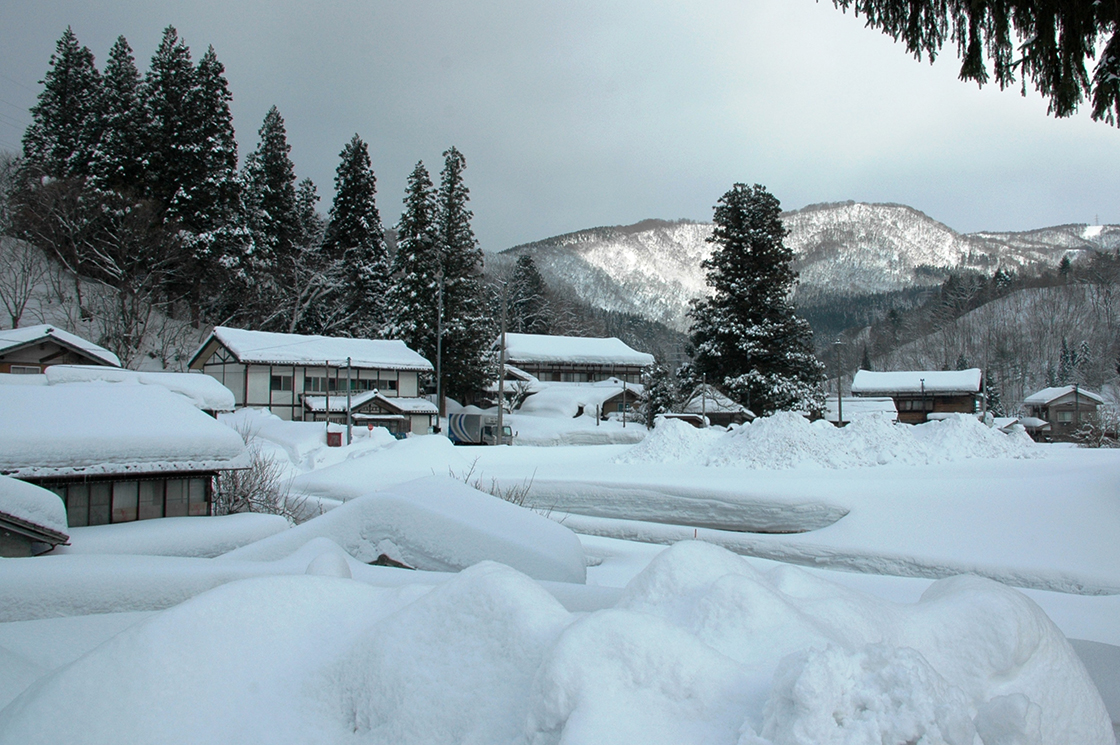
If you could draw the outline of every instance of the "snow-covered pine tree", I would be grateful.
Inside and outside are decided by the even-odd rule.
[[[111,49],[102,77],[101,116],[100,138],[92,157],[91,170],[98,188],[138,195],[144,194],[145,164],[149,131],[148,111],[141,94],[141,80],[131,48],[124,36],[119,36]]]
[[[100,131],[101,77],[96,69],[93,53],[86,47],[82,46],[69,26],[56,45],[56,51],[51,58],[36,105],[31,108],[32,122],[23,136],[24,166],[29,173],[46,175],[56,179],[87,176]]]
[[[524,254],[518,257],[508,288],[508,318],[507,327],[509,331],[520,333],[545,334],[550,332],[548,291],[547,286],[531,255]]]
[[[658,415],[671,411],[676,403],[676,399],[673,376],[665,365],[657,364],[647,370],[643,376],[643,382],[645,386],[645,395],[641,407],[642,418],[647,427],[652,428]]]
[[[493,319],[485,312],[486,301],[481,280],[483,254],[475,239],[471,225],[472,212],[468,209],[469,191],[462,178],[467,163],[461,152],[453,147],[444,152],[445,164],[437,197],[437,233],[444,279],[443,286],[444,330],[442,363],[443,385],[441,390],[445,395],[461,400],[467,400],[483,389],[487,381],[487,351],[498,332]]]
[[[429,174],[423,163],[419,162],[409,176],[403,210],[397,228],[397,249],[393,265],[393,280],[388,297],[388,310],[389,322],[386,335],[404,342],[434,364],[437,348],[439,273],[441,261],[437,228],[437,211],[435,190]]]
[[[335,195],[324,242],[324,250],[330,259],[342,262],[345,280],[336,300],[345,307],[348,318],[347,330],[352,336],[360,338],[381,338],[386,324],[386,296],[389,283],[389,263],[382,225],[376,203],[376,179],[372,167],[367,144],[356,134],[341,152],[335,179]]]
[[[994,370],[988,370],[984,376],[984,383],[985,393],[987,400],[987,409],[994,417],[1001,417],[1005,415],[1002,399],[1002,391],[999,379]]]
[[[204,171],[202,160],[203,143],[199,142],[199,112],[194,109],[197,73],[187,46],[178,36],[174,27],[167,26],[144,79],[143,95],[150,112],[147,172],[147,192],[168,210],[168,217],[175,222],[190,218],[189,206],[182,201],[188,190],[201,179]]]
[[[731,396],[762,415],[785,409],[813,410],[823,408],[823,366],[812,353],[811,330],[807,322],[795,315],[788,301],[797,276],[791,267],[792,251],[784,245],[785,229],[781,222],[779,201],[760,185],[749,187],[740,183],[723,195],[715,209],[713,234],[708,240],[715,245],[710,258],[703,262],[712,296],[693,302],[690,334],[695,372],[707,375],[709,381],[719,381]]]

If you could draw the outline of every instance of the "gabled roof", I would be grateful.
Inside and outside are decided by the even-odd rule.
[[[1046,405],[1064,396],[1073,394],[1075,388],[1072,384],[1067,386],[1049,387],[1033,394],[1024,399],[1024,403],[1030,405]],[[1099,404],[1103,404],[1105,400],[1098,394],[1081,388],[1077,388],[1078,396],[1095,402]]]
[[[906,371],[874,372],[860,369],[854,377],[850,391],[855,395],[867,395],[918,394],[924,392],[928,394],[965,394],[978,393],[981,387],[982,375],[981,370],[977,368],[956,371]]]
[[[66,543],[69,537],[65,532],[68,528],[65,506],[57,494],[32,484],[6,476],[0,476],[0,526],[36,541],[54,545]]]
[[[634,350],[616,337],[602,338],[506,333],[506,359],[515,363],[561,363],[640,366],[654,365],[655,360],[652,355]],[[500,337],[494,341],[494,349],[500,348]]]
[[[236,409],[234,394],[216,378],[197,372],[143,372],[99,366],[71,365],[54,365],[46,369],[43,376],[50,385],[90,382],[123,383],[133,383],[145,385],[159,385],[190,400],[196,407],[205,411],[224,412]]]
[[[734,401],[711,385],[701,384],[694,389],[688,401],[681,409],[682,413],[689,413],[696,414],[705,413],[709,414],[718,413],[746,414],[753,419],[754,415],[747,407]]]
[[[44,324],[33,326],[0,330],[0,355],[49,340],[85,356],[93,361],[116,367],[121,367],[120,359],[112,352],[79,336],[62,330],[52,325]]]
[[[433,415],[438,413],[437,407],[427,399],[416,397],[388,397],[381,394],[377,389],[352,394],[350,400],[350,407],[352,411],[369,402],[374,401],[383,408],[396,413],[425,414]],[[315,412],[325,412],[327,404],[327,396],[304,396],[303,402],[306,409]],[[329,396],[330,412],[346,412],[346,398],[345,391]]]
[[[193,369],[207,360],[219,344],[229,350],[240,363],[258,364],[297,365],[344,367],[349,357],[352,367],[360,369],[378,369],[420,371],[430,371],[434,369],[430,362],[398,340],[358,339],[244,330],[218,326],[214,328],[212,334],[191,359],[190,365]]]
[[[0,473],[26,478],[85,475],[204,471],[247,467],[248,457],[241,435],[193,406],[187,399],[160,386],[125,383],[75,383],[63,385],[0,386]]]

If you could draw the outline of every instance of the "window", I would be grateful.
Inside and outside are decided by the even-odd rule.
[[[89,504],[90,488],[88,484],[70,484],[67,490],[66,498],[67,512],[67,519],[69,527],[77,527],[89,525]]]
[[[10,366],[10,374],[37,374],[41,373],[41,368],[38,366],[24,365],[13,365]]]
[[[189,515],[194,516],[203,516],[209,514],[209,478],[193,478],[189,480],[188,495]]]
[[[166,496],[165,517],[174,517],[187,516],[188,512],[188,494],[187,481],[184,479],[171,479],[166,482]]]
[[[112,484],[112,511],[111,522],[116,523],[137,520],[138,500],[138,482],[134,481],[123,481]]]
[[[272,375],[270,387],[272,391],[292,391],[292,375]]]
[[[164,480],[149,480],[140,482],[139,487],[139,520],[164,517]]]
[[[1067,410],[1060,410],[1056,412],[1057,416],[1057,421],[1060,423],[1069,423],[1073,422],[1073,416],[1074,412]]]
[[[112,482],[94,482],[89,484],[89,515],[88,524],[92,526],[110,523],[110,512],[112,488]]]

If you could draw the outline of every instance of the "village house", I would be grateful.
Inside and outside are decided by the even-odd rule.
[[[28,483],[0,475],[0,557],[14,558],[34,556],[48,551],[59,545],[66,545],[68,541],[65,507],[54,493]]]
[[[505,338],[505,358],[507,363],[543,382],[567,382],[576,383],[595,382],[613,378],[633,384],[640,383],[643,370],[656,362],[653,356],[633,349],[617,338],[576,337],[515,333],[506,333]],[[492,345],[495,350],[500,349],[500,338]]]
[[[214,377],[233,392],[236,406],[266,408],[283,420],[320,421],[326,418],[328,411],[344,420],[346,391],[350,390],[352,408],[355,394],[375,391],[381,394],[381,401],[371,397],[362,400],[363,416],[400,416],[405,418],[392,420],[406,431],[427,433],[435,413],[435,408],[419,403],[421,376],[432,374],[433,368],[430,362],[398,340],[368,340],[255,331],[216,326],[190,361],[189,367]]]
[[[163,386],[134,383],[82,382],[52,385],[7,385],[22,376],[12,375],[0,383],[0,473],[49,489],[61,498],[69,527],[126,522],[152,518],[211,514],[213,478],[224,470],[247,468],[249,459],[242,436],[197,408],[189,397],[172,392]]]
[[[922,423],[953,413],[980,414],[984,408],[983,376],[980,369],[972,368],[958,371],[901,371],[879,372],[860,370],[854,376],[850,391],[856,397],[888,397],[893,400],[900,422],[912,424]]]
[[[726,427],[732,424],[741,424],[751,421],[756,418],[754,413],[744,406],[734,401],[710,384],[700,384],[694,389],[690,397],[681,410],[681,414],[700,416],[702,426],[705,418],[709,425]]]
[[[115,354],[83,338],[52,326],[44,324],[13,329],[0,330],[0,374],[37,374],[54,365],[71,364],[120,367],[120,360]]]
[[[351,393],[349,400],[350,423],[359,426],[380,426],[399,437],[411,432],[427,433],[433,425],[438,413],[436,405],[425,398],[413,397],[387,397],[375,389]],[[330,398],[323,396],[304,396],[304,421],[347,423],[347,397],[344,392]]]
[[[1036,439],[1063,441],[1069,441],[1084,423],[1097,421],[1098,407],[1105,402],[1100,395],[1094,392],[1082,389],[1076,384],[1056,387],[1049,387],[1024,398],[1024,405],[1028,414],[1024,419],[1027,430]]]

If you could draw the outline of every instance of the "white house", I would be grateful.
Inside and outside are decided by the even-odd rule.
[[[286,420],[315,419],[309,413],[315,410],[305,404],[304,398],[330,398],[333,412],[335,396],[345,399],[347,387],[353,393],[376,390],[389,399],[417,399],[420,393],[420,377],[433,371],[433,364],[398,340],[369,340],[255,331],[216,327],[191,360],[188,367],[214,377],[233,392],[237,407],[262,407]]]
[[[33,326],[0,330],[0,373],[23,374],[38,374],[53,365],[62,364],[72,364],[120,367],[120,360],[114,353],[81,337],[62,330],[54,326],[45,324]]]
[[[220,471],[248,467],[248,456],[242,436],[197,408],[190,400],[161,386],[130,383],[89,382],[53,385],[0,385],[0,473],[47,488],[62,498],[69,527],[133,521],[150,518],[210,514],[213,479]]]
[[[656,363],[652,355],[634,350],[618,338],[603,338],[507,333],[505,349],[507,363],[542,381],[577,382],[593,382],[614,378],[631,383],[640,383],[643,369]],[[500,349],[500,337],[494,342],[493,349]]]

